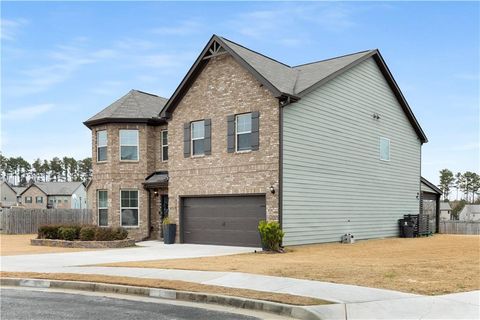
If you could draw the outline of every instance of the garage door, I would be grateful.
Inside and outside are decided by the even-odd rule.
[[[257,227],[260,220],[264,220],[266,216],[265,196],[223,196],[221,197],[202,197],[182,198],[182,230],[184,243],[244,246],[260,247],[260,239]]]

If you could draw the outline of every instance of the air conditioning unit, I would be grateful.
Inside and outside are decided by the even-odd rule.
[[[355,241],[353,234],[347,233],[342,236],[342,243],[352,244],[356,242]]]

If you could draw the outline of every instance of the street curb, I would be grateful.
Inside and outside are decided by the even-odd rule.
[[[12,286],[36,288],[51,288],[99,292],[105,292],[121,294],[142,296],[154,298],[192,302],[211,304],[266,312],[284,316],[288,316],[302,320],[316,320],[320,319],[317,315],[305,307],[295,306],[273,302],[213,294],[165,289],[142,287],[78,281],[67,281],[38,279],[16,278],[0,278],[0,286]]]

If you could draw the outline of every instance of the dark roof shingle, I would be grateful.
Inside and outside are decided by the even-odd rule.
[[[123,120],[128,119],[130,120],[135,119],[142,120],[157,119],[161,110],[165,105],[168,99],[148,93],[136,90],[131,90],[125,95],[86,121],[84,122],[87,126],[92,124],[101,122],[103,120],[108,120],[113,121],[122,119]]]

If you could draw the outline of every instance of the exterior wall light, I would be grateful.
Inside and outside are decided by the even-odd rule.
[[[271,185],[269,189],[272,194],[275,194],[275,189],[273,185],[272,186]]]

